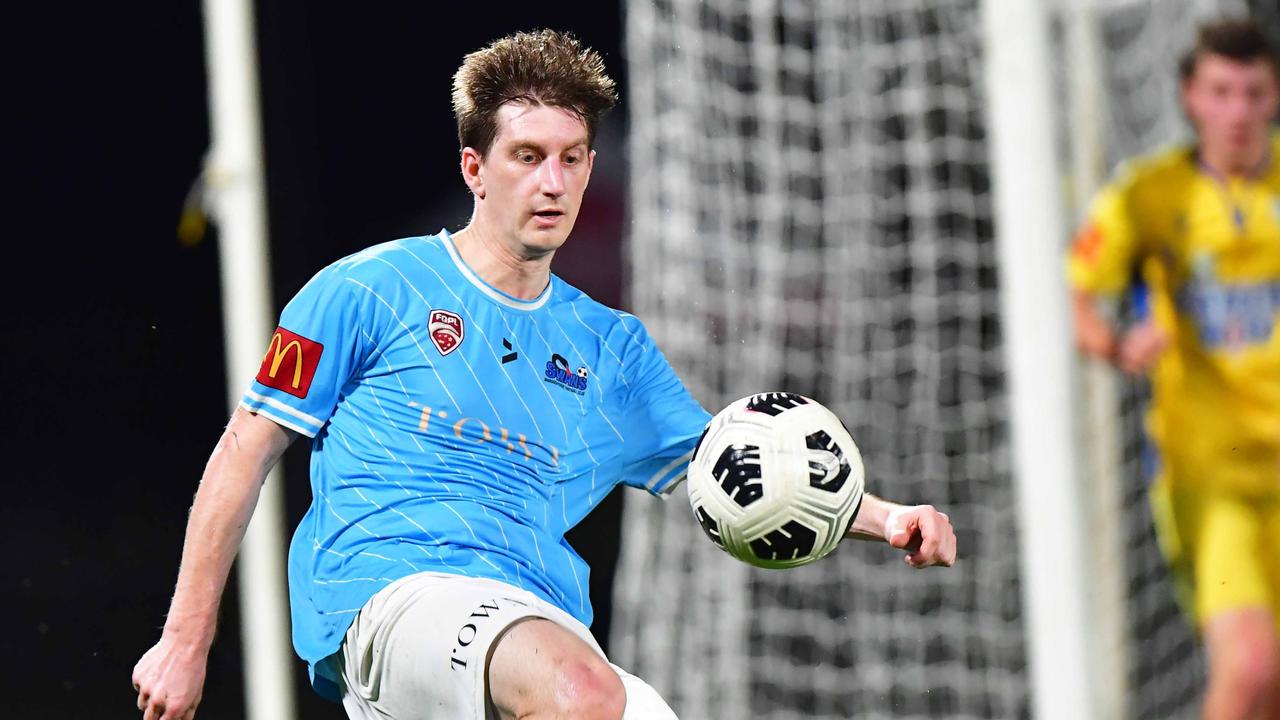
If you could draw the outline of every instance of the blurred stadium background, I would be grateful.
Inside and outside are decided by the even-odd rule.
[[[865,454],[871,488],[899,500],[936,502],[952,514],[964,560],[951,572],[909,573],[894,554],[865,544],[798,572],[760,572],[732,562],[696,533],[681,495],[666,504],[613,496],[572,537],[592,565],[597,632],[618,662],[650,680],[686,718],[1020,718],[1032,716],[1008,409],[986,108],[983,25],[979,0],[631,0],[542,9],[515,3],[378,4],[357,9],[278,0],[256,7],[275,311],[323,264],[376,241],[464,224],[470,204],[457,172],[448,80],[464,53],[513,30],[550,26],[570,30],[604,54],[623,101],[601,132],[598,163],[582,218],[555,270],[597,298],[643,317],[696,396],[711,409],[749,392],[779,388],[813,395],[843,414]],[[199,241],[179,242],[174,231],[210,141],[200,2],[64,7],[23,5],[10,23],[11,111],[18,127],[6,144],[13,257],[0,329],[7,340],[1,444],[9,464],[9,496],[0,507],[0,545],[12,564],[2,583],[8,618],[0,717],[136,718],[128,676],[134,660],[156,639],[176,572],[185,515],[198,475],[226,416],[216,227]],[[1027,242],[1064,244],[1086,195],[1119,159],[1185,136],[1173,69],[1198,19],[1251,11],[1280,34],[1280,11],[1271,0],[1061,0],[1048,4],[1053,114],[1066,222]],[[1082,464],[1100,592],[1110,603],[1097,627],[1109,652],[1098,664],[1120,668],[1114,718],[1190,718],[1201,685],[1202,661],[1174,603],[1145,508],[1137,411],[1145,388],[1081,368]],[[245,718],[238,605],[229,592],[199,718]],[[303,446],[286,456],[285,523],[290,529],[309,502]],[[343,713],[305,690],[305,667],[293,665],[299,718],[339,718]]]

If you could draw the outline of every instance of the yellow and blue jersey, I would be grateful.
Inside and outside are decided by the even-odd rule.
[[[689,394],[637,318],[606,307],[554,276],[542,294],[533,300],[518,300],[486,284],[463,263],[447,230],[436,235],[403,239],[376,246],[334,263],[317,274],[286,307],[257,377],[242,398],[243,407],[313,438],[311,461],[312,504],[295,532],[288,557],[294,648],[322,676],[329,673],[317,664],[337,651],[353,616],[379,590],[404,575],[426,570],[495,579],[532,592],[589,625],[588,567],[563,538],[619,482],[661,494],[677,485],[709,416]]]
[[[1212,483],[1215,487],[1250,493],[1275,493],[1280,486],[1280,339],[1275,331],[1280,303],[1280,160],[1280,137],[1272,137],[1268,163],[1251,177],[1223,178],[1199,162],[1194,147],[1177,147],[1130,163],[1094,198],[1086,225],[1076,239],[1068,260],[1070,282],[1076,289],[1103,295],[1119,295],[1138,277],[1149,293],[1149,312],[1171,338],[1171,346],[1152,371],[1153,399],[1147,422],[1172,482],[1184,484]]]

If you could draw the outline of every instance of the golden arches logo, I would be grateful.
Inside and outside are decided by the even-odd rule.
[[[275,379],[280,367],[290,351],[294,351],[295,359],[293,367],[292,387],[296,389],[300,387],[303,367],[303,350],[300,342],[296,338],[285,344],[283,334],[277,331],[273,336],[263,360],[265,366],[270,358],[270,366],[267,373],[270,378]]]
[[[282,327],[278,327],[272,337],[256,378],[257,383],[291,394],[301,399],[306,397],[323,353],[323,345]]]

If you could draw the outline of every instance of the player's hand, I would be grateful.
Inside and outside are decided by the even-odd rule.
[[[900,507],[889,514],[885,524],[885,538],[891,546],[908,551],[904,561],[915,568],[922,568],[936,565],[950,567],[956,560],[956,538],[948,516],[929,505]]]
[[[1148,319],[1127,331],[1121,340],[1115,354],[1115,364],[1125,372],[1135,375],[1144,374],[1152,367],[1170,344],[1169,334],[1161,328],[1152,320]]]
[[[1074,301],[1075,312],[1074,319],[1075,338],[1078,349],[1086,355],[1109,361],[1114,359],[1117,346],[1119,342],[1111,325],[1095,307],[1096,301],[1092,296],[1078,293]]]
[[[195,716],[196,709],[202,698],[202,691],[206,673],[207,651],[175,642],[166,636],[142,656],[134,668],[132,678],[134,688],[138,693],[137,706],[143,713],[144,720],[188,720]]]

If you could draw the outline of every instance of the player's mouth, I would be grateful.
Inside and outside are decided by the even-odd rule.
[[[565,215],[563,210],[552,208],[540,210],[533,213],[535,224],[540,227],[552,227],[558,224]]]

